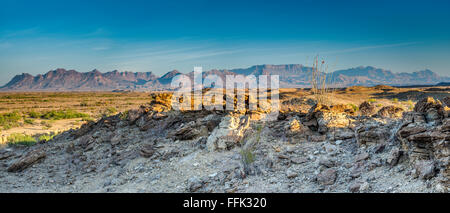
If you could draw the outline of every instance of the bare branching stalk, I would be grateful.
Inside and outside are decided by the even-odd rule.
[[[329,87],[331,83],[331,75],[329,79],[327,79],[327,75],[328,65],[325,64],[325,61],[321,60],[319,62],[319,58],[317,55],[314,59],[314,60],[312,68],[311,81],[311,91],[317,103],[329,105],[331,104],[331,99],[330,95],[332,94],[333,90]]]

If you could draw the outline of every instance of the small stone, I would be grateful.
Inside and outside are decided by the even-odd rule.
[[[392,149],[386,162],[388,162],[386,163],[392,167],[395,166],[398,162],[401,155],[401,150],[400,152],[399,148],[396,147]]]
[[[343,141],[342,140],[338,140],[334,143],[337,145],[343,144],[342,143]]]
[[[289,153],[294,153],[296,149],[295,147],[289,146],[291,147],[287,147],[286,152]]]
[[[292,159],[291,157],[291,162],[295,164],[300,164],[304,163],[308,161],[308,159],[304,157],[293,157]]]
[[[361,184],[362,183],[356,182],[352,184],[351,184],[349,188],[349,191],[354,193],[359,192]]]
[[[338,149],[339,148],[335,145],[331,144],[325,144],[324,147],[326,152],[330,154],[331,154],[335,153]]]
[[[356,162],[365,160],[369,158],[369,154],[366,152],[364,152],[360,154],[355,157],[355,160]]]
[[[204,185],[202,181],[196,177],[193,177],[188,180],[188,188],[189,192],[195,192],[199,190],[199,189],[203,187],[203,185]]]
[[[277,156],[279,157],[277,158],[282,159],[289,159],[289,156],[281,154]]]
[[[422,179],[431,179],[435,174],[435,166],[433,161],[429,160],[421,160],[416,162],[414,167],[415,167],[417,175]]]
[[[326,185],[330,185],[334,184],[335,181],[337,177],[337,171],[334,169],[327,169],[321,172],[317,175],[317,180],[319,184]]]
[[[288,171],[287,174],[287,178],[291,179],[297,177],[298,175],[298,173],[293,171]]]
[[[447,193],[448,192],[447,188],[442,185],[443,184],[438,183],[436,186],[436,192],[441,193]]]
[[[365,183],[362,183],[359,190],[361,191],[359,192],[368,192],[370,188],[370,184],[367,182],[363,182]]]
[[[353,165],[350,172],[350,177],[355,178],[359,177],[360,175],[361,177],[361,174],[364,168],[364,163],[362,162],[358,162],[354,164]]]
[[[0,153],[0,160],[8,159],[9,158],[13,156],[15,154],[8,152],[4,152],[6,153]]]
[[[381,144],[377,145],[374,149],[374,153],[380,153],[384,151],[385,147],[385,145],[384,144]]]
[[[154,146],[150,144],[146,144],[141,147],[140,152],[139,152],[142,157],[148,158],[152,157],[155,152],[155,150]]]
[[[325,157],[321,157],[319,160],[319,165],[322,165],[328,168],[334,167],[335,165],[334,159],[333,161],[332,159]]]

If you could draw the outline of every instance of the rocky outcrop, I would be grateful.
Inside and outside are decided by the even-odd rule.
[[[412,164],[415,167],[416,175],[424,179],[428,179],[436,175],[435,169],[436,170],[443,175],[444,181],[448,181],[450,177],[449,167],[450,149],[450,118],[444,118],[444,116],[442,104],[438,101],[436,101],[432,98],[428,97],[419,101],[415,106],[413,112],[409,112],[404,115],[401,126],[397,133],[397,135],[408,155]]]
[[[448,96],[446,97],[441,100],[444,106],[449,107],[450,109],[450,96]]]
[[[225,150],[229,149],[233,147],[242,140],[245,131],[249,128],[250,124],[250,120],[248,116],[243,115],[239,114],[233,114],[231,113],[226,116],[224,116],[218,126],[212,131],[207,140],[206,145],[209,151],[221,150]]]
[[[427,122],[440,122],[444,116],[444,109],[441,102],[439,100],[435,100],[431,97],[428,97],[421,100],[415,105],[414,110],[416,112],[421,113],[424,115]]]
[[[394,129],[395,123],[386,123],[381,120],[373,118],[375,119],[369,119],[360,121],[356,126],[355,131],[356,139],[359,145],[363,145],[364,144],[368,145],[379,144],[386,144],[391,137],[393,129]]]
[[[176,140],[190,140],[195,139],[199,137],[206,136],[218,126],[221,120],[221,117],[214,113],[198,119],[196,121],[192,121],[188,123],[184,124],[174,131],[170,132],[169,131],[168,137],[170,137]]]
[[[369,116],[375,113],[375,106],[370,103],[366,101],[364,101],[364,102],[360,104],[359,108],[361,115],[365,116]]]
[[[314,131],[324,134],[333,129],[340,128],[345,128],[350,125],[351,121],[348,117],[349,114],[355,114],[352,108],[348,106],[342,105],[338,105],[330,107],[326,105],[321,104],[317,104],[312,107],[306,115],[304,124]]]
[[[8,167],[7,171],[10,172],[19,172],[29,167],[37,162],[42,159],[46,157],[46,154],[44,150],[40,149],[37,149],[29,152],[24,156]]]
[[[401,118],[404,111],[402,108],[395,106],[387,106],[382,108],[377,112],[377,114],[378,116],[384,118]]]

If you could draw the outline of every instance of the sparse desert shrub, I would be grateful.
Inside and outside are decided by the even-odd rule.
[[[352,106],[352,108],[355,112],[359,111],[359,107],[354,104],[348,104],[351,108]]]
[[[411,100],[409,100],[405,103],[408,105],[408,109],[411,110],[413,110],[415,105],[414,106],[414,102]]]
[[[255,132],[256,137],[253,143],[249,144],[248,143],[244,145],[240,152],[244,170],[247,174],[251,172],[250,166],[255,160],[255,156],[253,152],[256,145],[260,142],[261,134],[263,127],[262,125],[258,125],[256,128],[256,134]]]
[[[117,113],[117,109],[114,107],[108,107],[105,111],[105,113],[104,114],[108,116],[111,115],[113,115]]]
[[[94,121],[95,119],[89,116],[90,117],[85,117],[81,119],[81,121],[90,122],[90,121]]]
[[[30,146],[36,143],[36,139],[33,137],[32,136],[19,133],[13,133],[7,137],[7,144],[10,145],[14,146],[15,145],[21,145]]]
[[[123,120],[127,119],[129,111],[127,110],[121,113],[120,114],[119,116],[121,120]]]
[[[41,114],[35,111],[30,111],[29,113],[28,111],[28,116],[31,118],[40,118]]]
[[[376,99],[372,98],[370,99],[368,99],[369,104],[370,103],[372,103],[376,102]]]
[[[40,141],[48,142],[48,141],[52,140],[55,135],[53,134],[51,135],[47,134],[43,134],[45,135],[41,135],[38,139]]]
[[[398,101],[398,98],[394,98],[391,100],[395,103],[399,102]]]
[[[24,118],[24,123],[28,124],[32,124],[30,125],[34,124],[34,120],[30,119]]]
[[[52,124],[49,122],[45,121],[41,121],[41,123],[40,124],[44,126],[44,129],[48,129],[52,127]]]
[[[384,105],[380,104],[375,105],[378,107],[382,107]]]
[[[242,163],[243,161],[244,167],[245,167],[249,165],[254,162],[255,158],[254,154],[253,154],[252,150],[244,149],[242,149],[240,153],[242,158]]]

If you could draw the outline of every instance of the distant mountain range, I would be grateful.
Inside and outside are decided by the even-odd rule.
[[[89,72],[78,72],[74,70],[57,69],[48,72],[43,75],[32,76],[32,75],[25,73],[16,76],[4,86],[0,87],[0,91],[97,91],[120,90],[161,90],[170,88],[170,84],[173,78],[181,73],[176,70],[167,73],[160,77],[155,75],[151,72],[124,72],[114,71],[103,73],[95,69]],[[394,73],[388,70],[367,66],[361,66],[359,67],[336,71],[327,74],[327,78],[332,86],[345,87],[359,85],[363,86],[386,85],[404,86],[411,85],[432,85],[444,82],[450,82],[450,77],[440,76],[430,70],[426,70],[410,73]],[[307,67],[299,64],[290,64],[288,65],[258,65],[243,69],[219,70],[212,70],[204,72],[204,76],[211,74],[215,74],[224,78],[225,75],[267,75],[271,74],[280,76],[280,87],[284,88],[301,87],[310,87],[309,82],[311,78],[311,67]],[[192,77],[192,72],[187,74]]]

